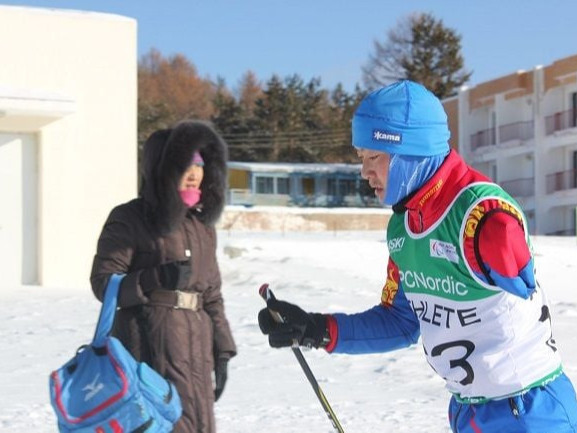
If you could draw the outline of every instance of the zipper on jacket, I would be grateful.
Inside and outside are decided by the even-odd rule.
[[[423,216],[421,211],[420,208],[418,212],[419,218],[419,233],[422,233],[424,230]]]
[[[520,413],[519,409],[513,397],[510,397],[509,399],[509,403],[511,410],[511,412],[516,419],[519,419]]]
[[[192,254],[193,244],[187,230],[186,224],[183,224],[182,229],[184,237],[186,243],[185,247],[184,252],[185,259],[189,261],[190,262],[191,270],[191,275],[195,276],[194,275],[194,273],[192,258]]]
[[[194,277],[194,270],[192,267],[192,246],[193,244],[190,237],[186,227],[185,223],[182,228],[184,236],[186,243],[184,251],[184,255],[187,260],[191,263],[191,273]],[[192,312],[194,312],[194,316],[198,319],[200,319],[200,315],[198,311],[196,310]]]

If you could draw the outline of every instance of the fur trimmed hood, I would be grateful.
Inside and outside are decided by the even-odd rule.
[[[209,123],[187,119],[170,128],[156,131],[145,142],[143,156],[143,180],[140,195],[146,203],[155,226],[163,233],[170,232],[180,224],[188,211],[178,194],[178,186],[182,176],[190,164],[195,151],[199,152],[204,160],[204,177],[200,187],[202,194],[200,202],[191,211],[203,224],[214,225],[220,216],[224,207],[227,177],[226,163],[228,155],[226,143]]]

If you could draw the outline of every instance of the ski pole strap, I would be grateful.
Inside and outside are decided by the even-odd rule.
[[[123,274],[112,274],[109,279],[106,289],[95,333],[92,344],[95,347],[102,347],[105,343],[106,338],[108,337],[112,329],[115,314],[117,306],[117,301],[120,284],[125,275]]]

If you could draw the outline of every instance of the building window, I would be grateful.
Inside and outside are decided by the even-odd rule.
[[[327,189],[328,195],[332,195],[334,196],[338,195],[343,196],[356,195],[357,191],[356,180],[354,179],[341,179],[329,178],[327,181]]]
[[[577,92],[573,92],[572,94],[571,92],[571,100],[570,125],[572,127],[576,127],[577,125]]]
[[[491,122],[490,129],[490,145],[495,145],[497,142],[496,132],[497,128],[497,118],[495,110],[491,111],[491,117],[490,124]]]
[[[327,181],[327,191],[328,195],[332,195],[333,196],[337,194],[337,192],[336,179],[332,178],[329,178]]]
[[[346,196],[355,195],[357,194],[356,180],[352,179],[341,179],[339,182],[340,190],[341,194]]]
[[[274,194],[274,185],[273,180],[275,180],[271,177],[265,177],[260,176],[256,177],[256,193],[261,194]]]
[[[277,194],[289,195],[289,178],[282,178],[280,177],[276,179],[277,183]]]
[[[571,188],[577,188],[577,151],[573,151],[572,158],[573,169],[572,174],[572,183]]]

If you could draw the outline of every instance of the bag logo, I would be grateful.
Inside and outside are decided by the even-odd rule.
[[[100,373],[98,373],[95,377],[93,381],[85,386],[82,390],[87,392],[87,393],[84,398],[85,402],[91,399],[99,392],[104,388],[104,384],[101,382],[97,383],[100,375]]]
[[[378,130],[373,130],[373,140],[377,141],[381,141],[390,142],[396,144],[400,144],[402,141],[402,135],[399,133],[392,132],[388,131]]]
[[[432,239],[430,241],[430,256],[433,257],[445,259],[454,263],[459,264],[459,255],[457,254],[456,247],[452,244],[438,240]]]

